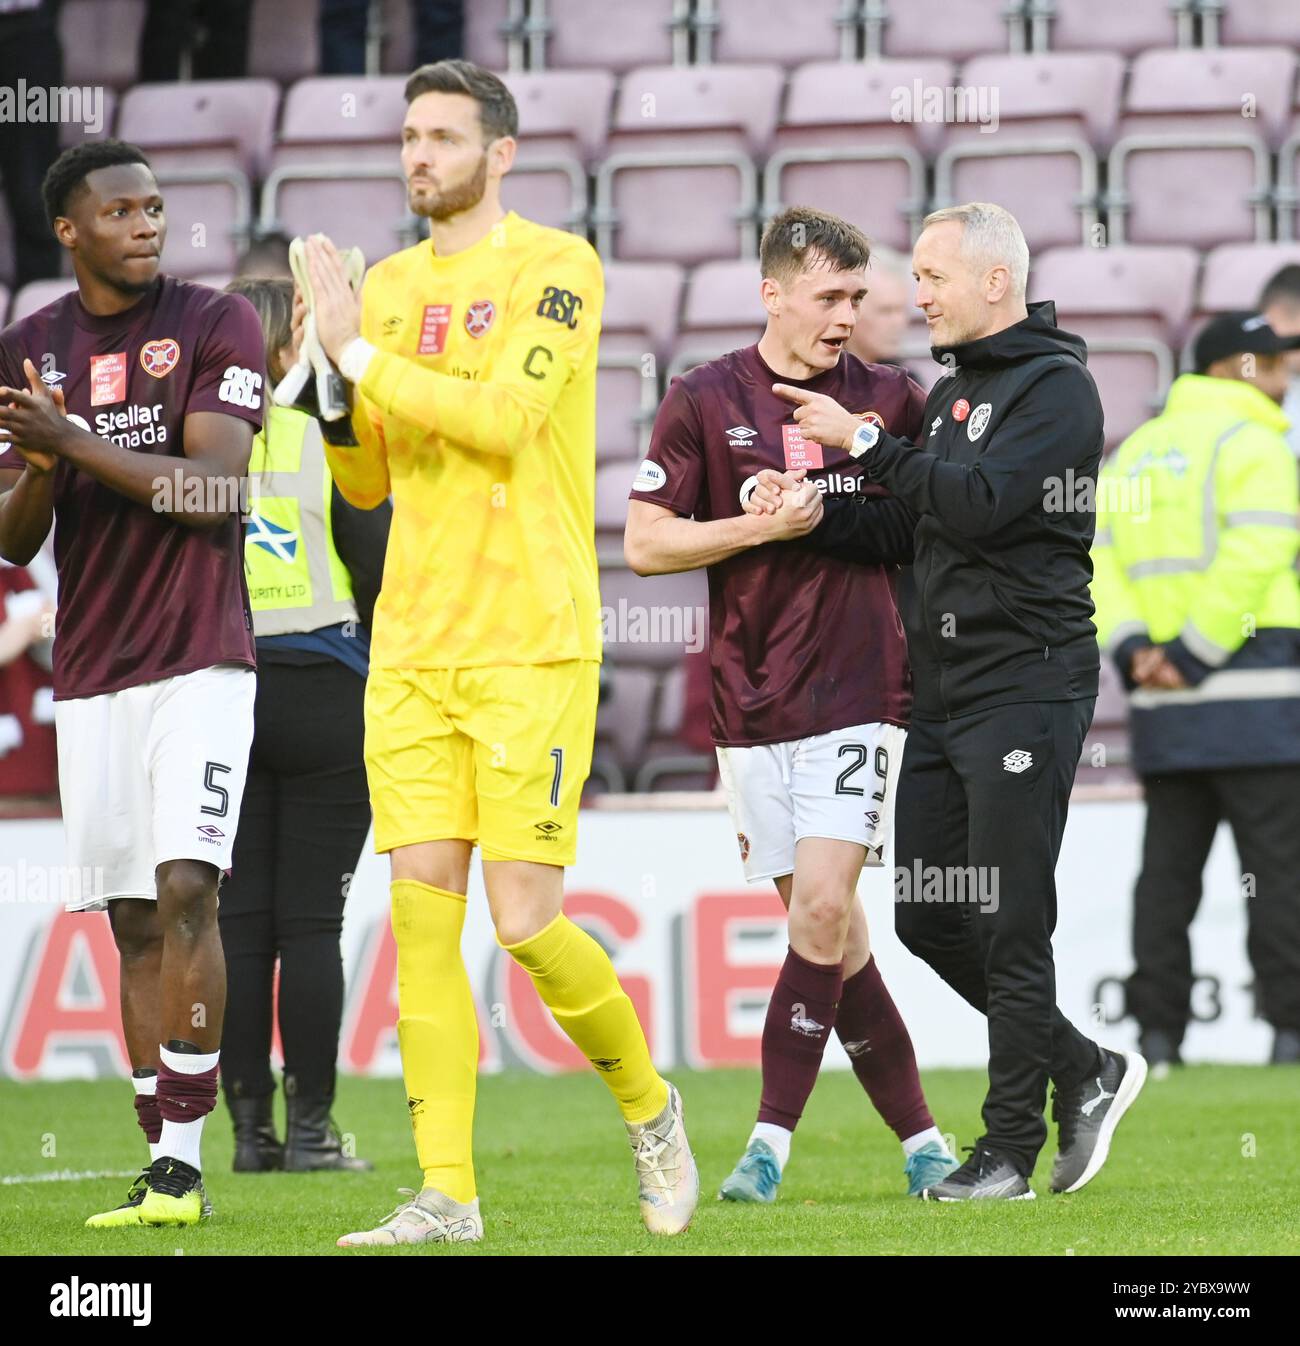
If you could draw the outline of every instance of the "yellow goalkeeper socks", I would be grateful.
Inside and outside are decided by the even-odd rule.
[[[502,945],[532,978],[541,998],[566,1034],[598,1070],[616,1099],[626,1122],[647,1122],[661,1113],[668,1102],[668,1088],[653,1066],[642,1027],[631,1002],[622,989],[608,955],[592,937],[561,913],[539,933],[514,945]]]
[[[427,1185],[464,1204],[476,1196],[472,1156],[472,1137],[478,1054],[478,1027],[469,982],[460,948],[467,898],[411,879],[391,882],[392,924],[397,953],[399,1014],[398,1033],[405,1084],[418,1159]]]

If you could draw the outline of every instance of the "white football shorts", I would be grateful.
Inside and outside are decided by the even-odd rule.
[[[866,866],[878,867],[885,863],[885,846],[891,834],[894,802],[907,731],[888,723],[869,723],[779,744],[745,747],[717,747],[719,768],[738,842],[746,879],[752,883],[794,873],[796,843],[807,836],[856,842],[867,848]]]
[[[256,673],[245,665],[222,664],[100,695],[54,702],[60,790],[69,867],[94,877],[66,906],[73,911],[105,910],[110,899],[132,897],[156,900],[155,866],[170,860],[187,859],[212,863],[222,875],[229,870],[253,737]]]

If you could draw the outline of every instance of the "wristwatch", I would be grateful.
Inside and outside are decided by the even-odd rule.
[[[879,427],[873,423],[865,422],[854,432],[848,451],[851,457],[858,459],[864,456],[875,447],[878,441],[880,432]]]

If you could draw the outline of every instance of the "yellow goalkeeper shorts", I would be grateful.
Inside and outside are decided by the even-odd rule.
[[[365,758],[375,826],[376,851],[385,852],[400,846],[444,839],[463,839],[480,845],[484,858],[570,865],[575,861],[579,799],[591,764],[598,692],[599,664],[588,659],[543,664],[452,669],[371,669],[365,696]]]

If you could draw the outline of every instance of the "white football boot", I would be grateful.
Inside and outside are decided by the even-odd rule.
[[[699,1174],[684,1128],[682,1101],[677,1089],[669,1084],[669,1100],[663,1112],[647,1123],[626,1124],[639,1182],[639,1204],[645,1226],[652,1234],[673,1235],[683,1232],[689,1225],[699,1198]]]
[[[382,1247],[406,1244],[476,1242],[483,1239],[483,1224],[477,1197],[471,1203],[459,1203],[435,1189],[427,1188],[418,1193],[412,1189],[398,1188],[409,1200],[395,1210],[375,1229],[347,1234],[336,1241],[339,1247]]]

